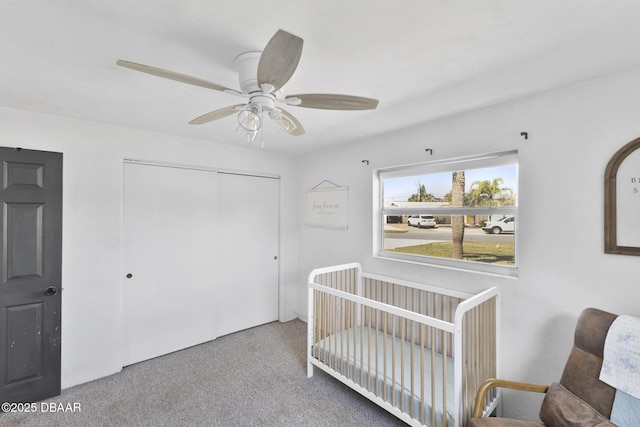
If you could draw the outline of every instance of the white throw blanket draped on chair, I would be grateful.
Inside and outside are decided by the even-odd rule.
[[[609,330],[605,341],[603,362],[600,376],[600,380],[640,400],[640,318],[620,314],[612,324]]]

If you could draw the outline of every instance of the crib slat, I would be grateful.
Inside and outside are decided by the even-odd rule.
[[[350,303],[351,307],[351,327],[353,343],[353,365],[350,361],[350,366],[353,366],[352,378],[354,382],[358,382],[357,373],[357,366],[356,362],[358,359],[357,354],[358,356],[358,349],[357,342],[358,344],[357,333],[358,333],[357,326],[357,319],[358,313],[356,305],[354,302]]]
[[[388,376],[387,369],[387,340],[383,340],[383,356],[382,354],[383,359],[382,363],[383,367],[383,374],[382,372],[383,380],[383,399],[387,401],[387,380]],[[388,318],[389,314],[383,311],[382,316],[384,320],[383,323],[383,330],[386,337],[388,334]]]
[[[397,325],[396,320],[397,320],[395,315],[391,315],[391,327],[392,331],[391,336],[392,336],[391,345],[391,386],[394,388],[391,393],[391,402],[393,406],[397,406],[396,401],[395,385],[396,383],[396,347],[395,343],[396,341],[396,329]]]
[[[371,307],[368,307],[368,317],[369,321],[368,326],[368,349],[367,353],[368,357],[367,362],[367,366],[370,367],[372,366],[371,361],[371,357],[372,353],[371,348],[371,337],[372,309]],[[368,388],[369,391],[374,391],[372,390],[371,381],[371,377],[370,372],[367,376]]]
[[[336,336],[337,328],[336,324],[337,322],[336,317],[337,313],[335,299],[337,298],[333,297],[330,300],[330,327],[332,340],[332,344],[330,341],[330,352],[333,356],[330,366],[334,369],[336,369],[337,361],[337,334]]]
[[[375,310],[376,316],[376,324],[375,347],[375,362],[376,370],[375,368],[376,376],[375,374],[376,391],[376,395],[380,396],[380,384],[379,377],[380,367],[379,360],[380,360],[378,339],[379,335],[379,327],[380,323],[378,317],[381,313],[377,310]]]
[[[436,394],[434,377],[435,379],[435,356],[436,340],[436,336],[435,331],[431,330],[432,328],[428,327],[431,333],[431,338],[430,349],[431,353],[430,362],[431,376],[430,374],[431,382],[431,394],[430,392],[431,400],[431,415],[430,413],[431,421],[431,426],[435,426],[435,407],[436,409],[435,398]]]
[[[341,353],[341,358],[340,371],[344,374],[348,377],[349,346],[349,336],[348,332],[341,335],[341,348],[340,355]],[[340,298],[341,318],[342,324],[340,330],[343,331],[348,330],[347,320],[348,318],[348,305],[345,300],[341,299]],[[344,356],[346,352],[346,359]]]
[[[406,339],[405,331],[406,323],[406,319],[402,318],[400,319],[401,325],[401,356],[400,354],[401,362],[400,367],[401,373],[400,371],[401,383],[401,390],[405,391],[405,354],[404,350],[405,348],[404,344]],[[405,412],[405,400],[402,394],[400,396],[400,407],[401,411]]]
[[[425,367],[424,353],[425,349],[424,345],[425,343],[425,337],[426,331],[424,330],[426,327],[425,325],[421,325],[420,332],[420,386],[421,390],[420,397],[420,422],[424,424],[425,422]]]
[[[447,403],[447,380],[446,382],[447,374],[447,358],[446,356],[448,353],[446,342],[445,332],[441,330],[442,336],[443,345],[442,354],[443,354],[442,361],[442,399],[443,403],[442,410],[442,417],[443,427],[447,427],[447,423],[448,421],[447,416],[448,412]]]
[[[363,377],[364,367],[363,362],[364,364],[364,338],[363,334],[364,326],[362,322],[364,318],[364,322],[366,319],[364,313],[367,307],[364,306],[360,306],[360,322],[358,322],[359,329],[360,347],[359,345],[360,351],[360,365],[359,369],[360,373],[359,380],[359,385],[364,388],[364,381]]]
[[[415,357],[414,350],[411,353],[411,384],[410,409],[412,414],[414,414],[416,410],[415,408],[417,405],[419,410],[419,403],[415,399],[416,388],[414,372],[417,370]],[[412,349],[416,347],[416,338],[418,335],[419,329],[418,331],[419,325],[415,321],[411,320],[411,334]],[[412,289],[411,293],[412,295],[412,311],[419,310],[419,301],[417,298],[418,293],[416,289]]]

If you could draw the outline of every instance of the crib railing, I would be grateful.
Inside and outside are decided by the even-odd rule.
[[[476,296],[416,283],[363,273],[356,263],[314,270],[309,277],[309,321],[308,376],[313,376],[313,366],[319,367],[412,425],[449,426],[465,425],[471,413],[477,387],[484,379],[497,376],[496,363],[497,290],[493,289]]]
[[[461,364],[460,386],[461,390],[459,397],[463,420],[468,420],[472,415],[476,394],[479,387],[486,379],[498,377],[497,367],[499,359],[497,351],[499,334],[497,334],[499,318],[498,296],[486,299],[483,303],[474,306],[466,311],[458,322],[461,328],[461,333],[457,335],[464,363]],[[498,403],[497,389],[493,389],[485,401],[485,411],[491,413]],[[484,297],[489,296],[485,293]]]

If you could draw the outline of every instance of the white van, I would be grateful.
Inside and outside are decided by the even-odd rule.
[[[515,217],[512,215],[508,215],[496,220],[488,220],[483,227],[483,229],[486,233],[497,234],[508,232],[512,233],[515,232]]]
[[[407,222],[409,226],[415,226],[419,228],[436,228],[436,221],[433,215],[414,215],[408,218]]]

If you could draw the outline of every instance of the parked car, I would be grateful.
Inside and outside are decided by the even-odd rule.
[[[415,226],[419,228],[436,228],[436,221],[433,215],[414,215],[409,217],[407,222],[409,226]]]
[[[487,221],[483,227],[483,230],[487,233],[498,234],[506,232],[515,232],[515,220],[514,216],[510,215],[511,216],[505,216],[497,220],[491,220]]]

